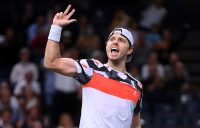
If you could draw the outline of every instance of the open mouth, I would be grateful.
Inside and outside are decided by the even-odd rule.
[[[111,53],[114,52],[118,52],[120,51],[116,48],[111,48]]]

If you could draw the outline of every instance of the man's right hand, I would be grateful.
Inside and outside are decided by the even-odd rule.
[[[65,13],[61,12],[58,13],[54,16],[53,21],[53,25],[59,26],[62,27],[78,20],[75,19],[70,19],[73,14],[74,14],[75,10],[74,8],[72,11],[70,11],[71,5],[68,5],[67,9],[63,12]]]

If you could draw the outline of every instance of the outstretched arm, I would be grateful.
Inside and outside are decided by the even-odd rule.
[[[53,23],[51,27],[47,43],[45,52],[44,61],[44,67],[48,69],[67,76],[75,76],[77,72],[75,64],[75,60],[74,60],[70,58],[61,58],[60,51],[60,47],[59,45],[62,28],[63,26],[71,24],[71,23],[76,21],[76,19],[70,19],[73,14],[74,14],[75,10],[74,8],[71,12],[70,10],[71,6],[70,4],[64,12],[60,12],[55,15],[53,19]]]

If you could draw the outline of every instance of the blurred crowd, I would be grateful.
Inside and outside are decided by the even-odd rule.
[[[117,26],[123,27],[128,29],[132,32],[135,42],[134,57],[133,62],[127,65],[129,73],[142,82],[143,86],[143,100],[142,123],[143,127],[148,126],[158,126],[162,127],[175,126],[186,126],[188,121],[193,120],[188,118],[200,112],[200,86],[190,80],[190,74],[176,51],[177,44],[181,43],[183,37],[174,37],[172,29],[164,22],[168,15],[168,9],[162,0],[153,0],[140,2],[136,1],[140,8],[137,15],[131,13],[126,10],[117,8],[108,13],[101,9],[93,9],[89,0],[84,0],[83,5],[78,0],[72,2],[72,6],[76,9],[76,13],[74,17],[77,18],[78,22],[63,28],[60,47],[62,56],[76,59],[89,58],[94,58],[106,63],[105,45],[109,33]],[[47,1],[40,3],[37,1],[22,1],[18,3],[17,1],[9,1],[5,2],[1,2],[1,7],[12,9],[5,13],[1,13],[0,24],[0,128],[49,128],[53,127],[62,128],[73,128],[78,127],[81,110],[81,84],[72,78],[64,76],[44,69],[43,62],[44,52],[47,38],[54,14],[65,9],[68,3],[61,1],[57,2],[53,1]],[[200,122],[196,124],[200,126]]]

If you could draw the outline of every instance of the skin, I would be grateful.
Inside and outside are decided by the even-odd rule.
[[[140,114],[134,114],[133,119],[133,123],[132,128],[141,128],[140,118]]]
[[[77,70],[75,64],[75,60],[74,60],[70,58],[62,58],[60,54],[60,50],[59,43],[51,40],[48,40],[47,42],[44,59],[44,67],[55,72],[68,76],[72,76],[73,77],[77,75]],[[106,48],[107,57],[108,55],[108,60],[107,65],[118,71],[122,72],[126,72],[126,61],[127,55],[133,52],[133,49],[126,38],[118,34],[114,34],[108,39],[107,43]],[[54,17],[53,21],[53,25],[59,26],[62,27],[70,24],[77,21],[75,20],[77,19],[71,19],[71,17],[74,13],[76,9],[74,9],[70,11],[71,6],[70,4],[64,12],[57,13]],[[134,126],[131,128],[141,128],[140,123],[140,118],[139,114],[135,114],[133,118],[133,120]],[[119,52],[111,52],[111,48],[113,48],[113,47],[118,49]]]
[[[108,60],[107,65],[111,67],[116,70],[120,71],[121,72],[126,72],[126,61],[127,55],[132,53],[133,52],[133,48],[130,45],[127,39],[119,34],[113,34],[109,39],[107,42],[106,48],[106,52],[108,57]],[[111,49],[114,48],[118,49],[119,52],[112,52]]]

